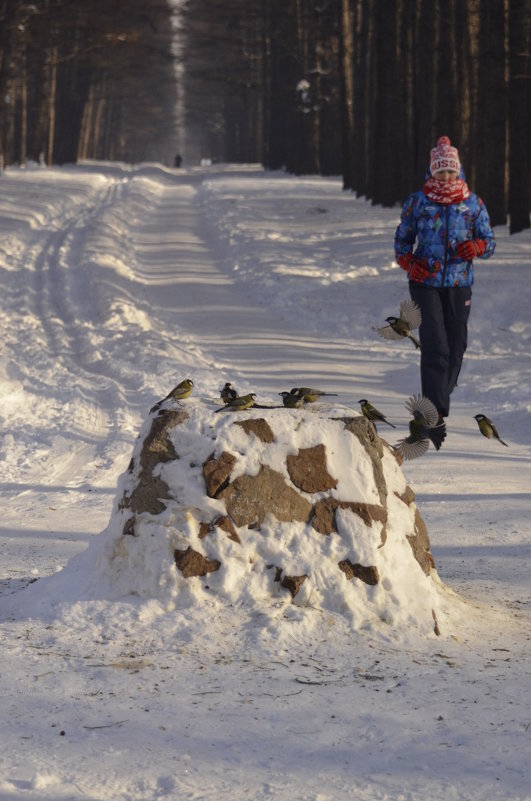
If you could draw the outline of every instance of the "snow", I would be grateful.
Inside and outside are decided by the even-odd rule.
[[[356,627],[350,617],[334,609],[260,598],[258,584],[249,586],[247,605],[229,584],[209,596],[190,585],[176,594],[156,583],[167,554],[156,550],[137,563],[135,596],[103,569],[118,490],[152,405],[187,375],[196,385],[189,409],[216,408],[220,386],[231,380],[241,393],[255,391],[261,404],[279,403],[278,392],[296,385],[316,386],[339,395],[318,407],[359,410],[358,398],[369,398],[398,428],[379,432],[392,444],[407,428],[406,398],[419,391],[418,356],[409,342],[385,342],[373,332],[408,294],[403,275],[393,262],[392,241],[400,209],[381,209],[341,191],[340,180],[267,173],[256,166],[219,165],[176,171],[153,164],[86,163],[75,167],[8,169],[0,176],[1,433],[2,501],[0,600],[2,637],[0,768],[0,800],[144,801],[148,799],[272,799],[388,801],[529,800],[529,603],[531,415],[530,231],[512,237],[498,227],[496,256],[477,265],[467,356],[452,406],[445,446],[403,466],[395,481],[410,483],[428,530],[441,583],[435,589],[448,617],[440,638],[415,628],[414,619]],[[494,420],[508,448],[480,436],[473,416],[482,411]],[[320,410],[297,436],[285,428],[285,448],[309,444]],[[185,476],[170,476],[191,493],[197,492]],[[250,442],[247,457],[256,464],[256,447]]]

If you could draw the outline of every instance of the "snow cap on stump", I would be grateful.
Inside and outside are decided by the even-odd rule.
[[[217,415],[198,399],[191,399],[184,408],[164,410],[146,419],[127,471],[120,479],[118,495],[98,561],[98,568],[116,597],[131,595],[158,599],[167,610],[204,606],[206,615],[211,606],[238,606],[267,615],[267,610],[290,605],[344,616],[354,629],[373,628],[390,632],[410,627],[428,635],[438,634],[442,616],[440,585],[434,566],[427,532],[392,448],[379,437],[373,425],[355,411],[331,405],[299,409],[252,410]]]

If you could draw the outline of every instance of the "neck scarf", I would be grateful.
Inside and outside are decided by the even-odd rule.
[[[469,197],[470,191],[464,179],[459,179],[449,182],[436,180],[434,177],[429,177],[424,184],[424,193],[430,200],[444,205],[448,205],[461,202]]]

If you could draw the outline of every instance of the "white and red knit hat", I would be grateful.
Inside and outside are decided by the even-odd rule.
[[[451,170],[459,173],[461,166],[457,148],[451,146],[450,139],[446,136],[442,136],[438,139],[436,147],[430,150],[430,172],[432,176],[437,172],[441,170]]]

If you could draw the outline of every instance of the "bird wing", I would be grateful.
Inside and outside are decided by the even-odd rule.
[[[395,447],[401,454],[405,460],[410,460],[421,456],[429,449],[429,440],[427,439],[415,440],[410,437],[406,437],[398,442]]]
[[[229,403],[230,406],[237,409],[244,407],[253,400],[248,396],[242,396],[232,399]]]
[[[403,339],[402,335],[398,334],[389,324],[380,328],[373,328],[379,335],[385,339],[394,340]]]
[[[421,323],[421,314],[420,309],[416,303],[412,299],[406,298],[400,303],[400,318],[404,320],[408,323],[410,329],[417,329]]]
[[[303,393],[302,397],[305,402],[309,402],[311,403],[316,401],[320,398],[326,396],[337,396],[337,393],[330,393],[320,390],[315,389],[311,389]]]
[[[368,412],[371,417],[377,420],[383,421],[385,418],[383,414],[377,409],[373,406],[371,404],[368,408]]]
[[[426,421],[429,426],[436,425],[438,418],[438,413],[436,408],[430,400],[421,394],[411,396],[406,402],[405,406],[408,412],[413,416],[415,411],[419,412]]]
[[[508,447],[507,443],[506,443],[500,438],[499,433],[496,426],[495,425],[491,420],[490,423],[495,438],[499,440],[501,444],[506,445],[504,446]]]
[[[383,422],[396,429],[396,426],[387,420],[384,414],[377,409],[371,405],[367,412],[364,412],[365,416],[372,422]]]
[[[241,408],[246,409],[251,407],[254,405],[256,396],[251,393],[245,396],[241,396],[234,400],[235,408]]]
[[[246,396],[240,396],[236,398],[231,400],[224,406],[219,409],[215,410],[216,413],[222,411],[238,411],[245,410],[250,407],[254,404],[254,400],[248,395]]]

